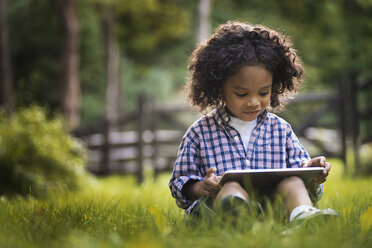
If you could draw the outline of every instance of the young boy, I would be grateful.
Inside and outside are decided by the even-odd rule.
[[[178,206],[185,209],[187,213],[198,214],[201,206],[206,202],[207,207],[213,209],[222,203],[232,200],[249,204],[249,195],[238,182],[228,182],[222,186],[218,183],[225,171],[233,169],[253,169],[290,168],[312,166],[324,167],[322,175],[315,179],[313,184],[307,187],[299,177],[290,177],[280,181],[272,193],[282,196],[290,220],[309,218],[311,216],[336,214],[332,209],[322,210],[313,207],[312,201],[318,201],[323,193],[322,183],[326,181],[331,166],[324,157],[311,158],[301,144],[288,123],[274,114],[268,112],[268,109],[279,110],[287,98],[296,93],[302,80],[303,70],[301,62],[287,37],[263,26],[253,26],[237,22],[229,22],[218,27],[214,35],[204,44],[195,49],[190,58],[189,65],[191,76],[188,84],[191,102],[204,113],[212,107],[213,111],[203,116],[190,126],[183,138],[179,150],[169,186]]]

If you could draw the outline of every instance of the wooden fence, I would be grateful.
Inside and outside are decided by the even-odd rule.
[[[342,109],[340,108],[342,100],[337,92],[311,92],[297,95],[294,99],[290,100],[287,109],[291,109],[278,114],[291,123],[293,129],[297,136],[304,140],[312,146],[310,147],[315,147],[318,152],[314,151],[309,151],[312,156],[316,156],[323,155],[327,157],[339,157],[344,159],[345,157],[346,150],[344,146],[342,137],[343,115]],[[298,123],[294,123],[294,119],[291,122],[291,118],[286,116],[286,112],[291,112],[293,106],[297,107],[300,105],[306,105],[311,106],[311,110],[306,111],[295,109],[295,115],[298,116]],[[331,146],[330,142],[326,142],[322,136],[318,134],[312,134],[317,131],[325,133],[326,136],[337,140],[339,147]],[[328,116],[333,115],[330,122],[322,122],[323,116]],[[333,144],[336,140],[332,140]]]
[[[143,179],[143,171],[146,166],[151,166],[156,174],[161,171],[168,171],[172,169],[181,139],[191,122],[185,123],[181,121],[180,114],[187,112],[194,114],[193,121],[199,115],[184,106],[172,106],[162,107],[156,106],[154,99],[141,94],[138,98],[137,109],[120,115],[118,123],[110,123],[103,121],[90,126],[82,127],[74,131],[75,135],[81,138],[86,144],[89,150],[89,162],[88,169],[95,174],[103,175],[115,173],[135,173],[140,183]],[[358,148],[361,140],[365,142],[370,142],[372,137],[367,135],[361,138],[359,132],[359,123],[371,119],[371,108],[367,108],[362,111],[358,111],[358,107],[356,103],[358,91],[372,89],[370,82],[358,86],[354,85],[352,90],[345,90],[345,84],[337,92],[300,94],[290,102],[288,106],[312,103],[322,103],[310,113],[301,113],[301,120],[298,125],[294,125],[293,128],[298,136],[306,138],[306,131],[310,127],[322,127],[331,130],[337,130],[337,140],[330,141],[339,144],[340,149],[327,149],[323,142],[307,137],[308,141],[318,148],[323,155],[337,157],[345,160],[348,144],[352,143],[353,150],[356,154],[356,163],[358,159]],[[333,113],[336,117],[332,123],[325,124],[320,122],[321,117]]]
[[[348,146],[352,149],[354,158],[355,170],[358,174],[358,171],[363,171],[360,167],[359,150],[361,145],[372,142],[372,79],[365,80],[363,81],[357,80],[355,75],[350,75],[350,77],[340,84],[339,89],[341,112],[342,110],[342,127],[343,143],[346,150]],[[363,131],[361,133],[361,127],[363,127]]]
[[[160,107],[155,105],[154,99],[142,94],[138,97],[137,109],[121,115],[117,123],[109,123],[105,121],[90,126],[78,128],[73,133],[84,141],[89,151],[88,170],[96,174],[101,175],[116,173],[136,173],[139,182],[143,182],[143,171],[146,166],[151,165],[156,174],[162,171],[168,171],[172,169],[179,145],[183,135],[190,123],[184,123],[180,120],[179,115],[187,111],[196,115],[196,113],[189,110],[184,106],[166,106]],[[168,129],[161,129],[159,125],[160,125]]]

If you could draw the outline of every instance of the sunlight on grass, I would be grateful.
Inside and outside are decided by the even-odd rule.
[[[360,217],[361,229],[361,233],[363,237],[364,237],[371,228],[372,226],[372,206],[370,207],[369,207],[367,211]]]
[[[219,217],[212,221],[187,221],[171,196],[167,185],[171,173],[160,174],[155,180],[149,176],[141,186],[137,184],[134,176],[112,176],[104,178],[92,178],[87,182],[86,187],[75,193],[54,193],[44,200],[18,198],[12,199],[0,198],[0,247],[315,247],[371,247],[372,241],[371,236],[372,178],[353,178],[343,175],[343,167],[339,160],[332,160],[333,167],[328,180],[325,184],[325,195],[318,205],[322,208],[333,208],[341,214],[341,218],[329,221],[310,227],[306,226],[289,235],[282,235],[283,231],[289,228],[286,217],[277,215],[275,208],[267,210],[265,215],[252,211],[243,212],[239,219],[232,219]]]

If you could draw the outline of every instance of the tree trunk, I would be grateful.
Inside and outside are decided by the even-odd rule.
[[[115,40],[114,27],[115,23],[113,14],[111,6],[106,6],[105,16],[103,22],[104,38],[105,42],[107,74],[106,108],[105,117],[105,141],[102,153],[101,168],[100,166],[99,173],[102,174],[109,174],[110,170],[110,135],[111,131],[118,128],[117,124],[118,124],[120,108],[120,54],[118,45]]]
[[[79,32],[80,26],[76,8],[76,0],[55,0],[57,4],[59,14],[61,18],[62,32],[62,41],[61,64],[61,104],[62,112],[71,128],[78,126],[80,119],[80,94],[79,69]]]
[[[348,135],[348,142],[352,149],[352,154],[354,162],[354,174],[356,175],[362,173],[363,169],[360,164],[359,153],[360,143],[359,130],[360,126],[358,100],[358,82],[357,84],[358,73],[354,65],[355,63],[352,61],[349,65],[346,83],[346,100],[348,101],[345,105],[347,109],[346,116]],[[358,48],[355,44],[357,44],[361,41],[357,38],[361,36],[360,29],[354,28],[357,26],[358,6],[357,1],[353,0],[346,0],[345,4],[345,10],[346,10],[344,19],[345,23],[344,28],[348,35],[347,39],[349,44],[354,44],[354,45],[347,47],[349,48],[348,53],[348,58],[357,58],[360,52]]]
[[[0,0],[0,107],[3,107],[8,113],[12,112],[14,108],[13,97],[13,83],[11,70],[9,50],[8,39],[7,11],[6,4],[6,0]]]
[[[209,18],[211,5],[211,0],[199,0],[198,24],[197,37],[197,44],[200,44],[208,38],[210,34],[210,22]]]
[[[105,16],[104,23],[105,42],[106,50],[107,79],[106,105],[106,118],[109,123],[113,125],[117,123],[119,117],[120,107],[120,54],[118,45],[115,39],[114,28],[115,23],[112,11],[112,7],[108,6]]]

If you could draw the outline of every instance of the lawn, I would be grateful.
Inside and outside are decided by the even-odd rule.
[[[332,173],[325,185],[325,195],[318,205],[322,208],[333,208],[341,214],[340,218],[313,226],[303,226],[287,236],[282,233],[288,228],[288,224],[284,219],[276,216],[272,210],[263,215],[248,213],[234,222],[220,218],[210,222],[192,223],[185,221],[182,210],[178,209],[171,195],[167,185],[170,174],[166,173],[154,179],[149,176],[143,185],[138,186],[133,176],[113,176],[105,178],[92,178],[84,189],[73,193],[56,193],[43,200],[37,200],[32,197],[8,199],[0,197],[0,247],[191,247],[338,247],[372,247],[372,177],[355,179],[343,175],[341,163],[336,160],[333,163]]]

